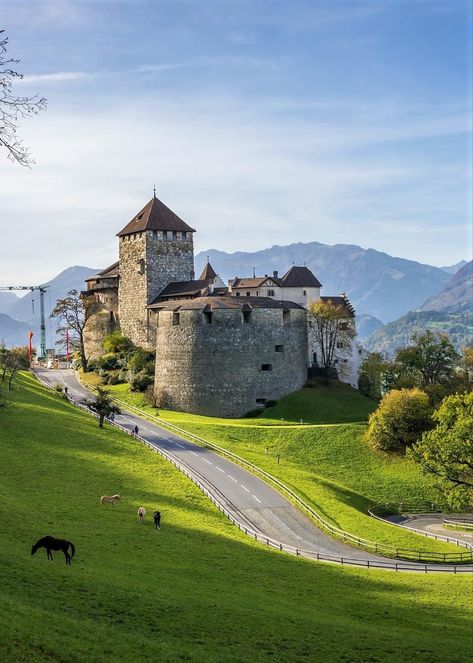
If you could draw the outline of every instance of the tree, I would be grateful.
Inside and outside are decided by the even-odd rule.
[[[47,103],[46,99],[37,95],[30,97],[16,96],[13,90],[14,82],[24,76],[11,68],[20,61],[5,56],[8,44],[8,37],[4,36],[4,30],[0,30],[0,145],[6,149],[8,158],[24,166],[31,166],[34,162],[27,147],[23,143],[16,133],[19,118],[35,115],[46,109]]]
[[[373,448],[389,451],[400,451],[412,445],[419,440],[422,433],[432,427],[431,408],[428,396],[418,388],[410,389],[392,390],[385,395],[376,411],[370,415],[368,428],[364,437]]]
[[[409,373],[420,387],[424,388],[433,385],[440,385],[447,387],[454,377],[456,368],[458,367],[460,358],[449,338],[445,335],[438,335],[426,330],[424,334],[413,336],[414,345],[403,348],[396,352],[395,363],[399,364],[403,373]]]
[[[16,374],[19,370],[26,370],[30,367],[29,354],[29,348],[26,346],[7,349],[3,346],[0,349],[0,369],[2,373],[1,381],[5,382],[8,376],[8,390],[12,390],[14,378]]]
[[[368,355],[362,363],[360,367],[359,382],[360,391],[374,399],[380,399],[383,391],[384,376],[389,366],[389,362],[385,359],[381,353],[373,352]]]
[[[114,405],[111,396],[105,389],[98,387],[97,390],[97,394],[94,401],[85,401],[85,403],[88,407],[99,415],[99,427],[103,428],[104,419],[113,413],[120,414],[120,409]]]
[[[432,474],[438,478],[438,485],[450,506],[455,508],[473,507],[473,391],[468,393],[452,395],[444,399],[439,408],[433,413],[433,419],[437,424],[434,429],[424,433],[421,440],[410,449],[408,453],[409,457],[419,464],[426,473]]]
[[[309,304],[308,309],[312,324],[312,331],[319,350],[321,359],[320,363],[326,374],[328,380],[329,371],[334,365],[337,347],[343,347],[343,353],[348,354],[351,352],[352,342],[355,336],[355,330],[352,322],[351,317],[343,306],[336,305],[329,301],[318,301]]]
[[[84,304],[79,292],[73,289],[68,292],[66,297],[58,300],[50,316],[63,321],[64,325],[58,328],[57,333],[63,336],[66,330],[72,330],[72,337],[76,339],[81,360],[83,370],[87,372],[87,358],[85,353],[84,336],[84,329],[89,319],[94,313],[94,304]]]

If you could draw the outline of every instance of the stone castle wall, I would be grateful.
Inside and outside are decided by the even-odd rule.
[[[86,306],[90,306],[91,316],[87,321],[84,331],[84,337],[85,351],[86,355],[89,360],[96,359],[104,354],[102,343],[106,335],[114,331],[119,328],[118,311],[118,292],[117,288],[95,290],[82,297]]]
[[[250,323],[244,322],[241,309],[220,309],[213,312],[211,324],[204,312],[198,310],[160,311],[157,317],[157,328],[155,393],[161,407],[213,416],[236,417],[254,409],[265,400],[275,400],[302,387],[307,377],[307,340],[306,311],[292,308],[285,316],[282,309],[260,308],[252,310]],[[262,370],[264,365],[270,365],[272,370]]]
[[[119,315],[122,332],[138,346],[153,349],[155,345],[155,329],[146,307],[169,282],[193,279],[194,262],[192,233],[170,233],[170,239],[165,239],[162,231],[146,231],[120,237],[119,246],[120,275],[119,288]]]

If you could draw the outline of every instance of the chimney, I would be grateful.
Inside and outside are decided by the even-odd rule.
[[[274,271],[273,272],[273,276],[274,278],[278,278],[278,271],[276,270]]]

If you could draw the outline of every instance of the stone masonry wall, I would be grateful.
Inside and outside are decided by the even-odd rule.
[[[242,415],[258,406],[257,399],[275,400],[302,387],[307,377],[307,342],[306,311],[299,309],[290,309],[290,320],[283,321],[283,310],[269,309],[253,309],[251,323],[245,323],[240,309],[220,309],[213,312],[211,325],[201,311],[187,310],[179,312],[179,324],[173,324],[173,311],[161,311],[158,316],[155,391],[159,405],[172,409],[214,416],[235,417]],[[262,364],[271,364],[272,371],[262,371]]]
[[[192,279],[194,264],[192,233],[187,233],[185,240],[180,232],[176,234],[176,239],[164,239],[162,232],[145,231],[141,233],[120,237],[119,246],[120,273],[119,290],[119,315],[122,332],[138,346],[146,348],[154,348],[155,344],[154,326],[151,322],[147,306],[168,282]]]
[[[89,302],[92,307],[93,314],[88,320],[84,329],[84,336],[85,352],[88,359],[98,359],[104,352],[102,345],[104,339],[106,335],[119,328],[118,317],[118,305],[117,288],[112,289],[102,290],[86,296],[86,302]]]

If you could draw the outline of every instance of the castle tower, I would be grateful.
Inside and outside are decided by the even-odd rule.
[[[153,348],[155,340],[155,330],[150,321],[147,307],[167,284],[174,281],[186,281],[194,278],[193,229],[175,214],[154,195],[148,203],[117,235],[119,239],[119,259],[120,273],[118,298],[120,326],[123,334],[131,339],[137,346]]]

